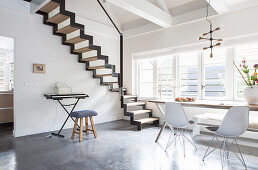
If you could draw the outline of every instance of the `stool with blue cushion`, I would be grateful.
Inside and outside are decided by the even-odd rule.
[[[93,118],[91,117],[96,116],[99,114],[95,111],[91,110],[82,110],[80,111],[76,111],[72,112],[70,116],[75,118],[74,129],[73,127],[72,137],[70,138],[74,139],[75,135],[76,134],[74,133],[79,134],[79,139],[80,143],[82,141],[83,133],[83,119],[85,116],[86,131],[86,135],[89,135],[89,131],[93,131],[95,139],[96,137],[97,139],[97,134],[95,128],[94,121],[93,123]],[[80,120],[80,129],[78,133],[77,129],[77,125],[79,118]],[[91,123],[92,129],[89,129],[88,126],[88,116],[89,118]]]

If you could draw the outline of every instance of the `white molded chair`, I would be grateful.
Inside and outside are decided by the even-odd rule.
[[[191,124],[188,120],[184,110],[181,104],[173,102],[168,102],[166,103],[165,104],[165,118],[171,130],[171,133],[166,146],[165,151],[166,151],[169,146],[170,146],[173,142],[175,146],[178,141],[179,141],[182,147],[184,152],[184,157],[185,155],[185,139],[187,139],[195,148],[197,151],[197,148],[193,139],[191,132],[189,131],[189,127]],[[189,133],[191,137],[192,141],[184,134]],[[171,140],[172,134],[174,134],[174,136]],[[181,139],[183,141],[180,141],[180,137]]]
[[[236,138],[243,134],[248,128],[249,124],[249,114],[250,108],[247,106],[236,106],[229,109],[229,110],[223,119],[220,126],[218,127],[207,127],[207,129],[213,132],[214,132],[214,136],[207,149],[203,157],[203,161],[208,155],[218,148],[220,148],[221,161],[222,169],[224,164],[225,163],[229,156],[229,151],[231,151],[240,161],[243,165],[247,168],[241,152],[238,145]],[[208,151],[212,143],[215,138],[217,139],[217,144],[215,148],[208,153]],[[239,155],[234,151],[231,146],[235,143],[236,144],[239,154]],[[221,143],[219,140],[217,136],[219,136],[223,137],[223,141]],[[232,141],[231,142],[228,140],[232,139]]]

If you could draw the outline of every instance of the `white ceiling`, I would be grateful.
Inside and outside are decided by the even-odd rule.
[[[174,16],[180,15],[200,9],[205,8],[207,4],[206,0],[164,0],[169,10],[171,15]],[[143,24],[152,23],[136,15],[118,7],[107,2],[104,3],[108,3],[114,13],[122,26],[123,28],[123,25],[128,25],[128,24],[136,26],[138,24],[139,26],[141,22]],[[258,0],[221,0],[224,4],[227,8],[228,8],[230,12],[247,8],[258,5]],[[160,7],[157,2],[157,0],[147,0],[150,2],[154,5],[160,8]]]
[[[251,0],[222,0],[225,5],[228,6],[238,5],[242,3],[244,3],[249,1]]]
[[[134,14],[120,8],[114,5],[110,4],[111,7],[114,12],[118,18],[119,20],[121,25],[134,21],[139,20],[137,19],[142,19],[142,18]],[[201,2],[199,1],[205,2],[205,0],[165,0],[166,4],[168,8],[169,9],[174,8],[188,3],[190,2],[197,1]],[[157,2],[157,0],[147,0],[150,2],[154,5],[160,8],[160,7]],[[107,1],[106,3],[108,3]]]
[[[121,25],[124,24],[140,19],[140,17],[132,13],[118,7],[114,5],[110,4],[110,6],[112,9],[114,13],[118,19]],[[108,3],[107,1],[106,3]]]
[[[222,0],[226,7],[231,11],[235,11],[243,9],[252,7],[258,5],[258,0]]]

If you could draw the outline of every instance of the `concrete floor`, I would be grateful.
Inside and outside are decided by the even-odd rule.
[[[144,127],[142,131],[136,131],[136,127],[128,125],[128,122],[123,120],[96,125],[98,138],[94,139],[93,135],[88,136],[83,138],[83,142],[78,143],[78,136],[73,140],[70,139],[72,129],[62,131],[66,138],[53,137],[48,139],[43,139],[48,135],[47,133],[17,138],[12,137],[12,132],[10,128],[0,128],[0,170],[10,170],[14,169],[25,170],[68,170],[72,169],[77,170],[83,169],[88,170],[102,169],[109,170],[170,170],[174,169],[179,170],[183,169],[186,170],[216,170],[221,168],[219,150],[213,153],[203,162],[201,159],[212,136],[205,135],[197,136],[196,140],[198,151],[195,150],[190,144],[186,142],[186,155],[184,158],[180,144],[175,147],[170,147],[167,152],[163,151],[170,133],[168,129],[165,130],[160,139],[159,143],[154,142],[155,138],[159,131],[159,127],[148,126]],[[257,141],[240,140],[240,148],[244,154],[245,160],[249,169],[258,169],[258,146]],[[231,154],[225,169],[244,169],[241,163]]]

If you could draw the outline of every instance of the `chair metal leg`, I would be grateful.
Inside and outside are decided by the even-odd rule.
[[[226,154],[228,160],[229,158],[229,145],[228,138],[226,138],[226,147],[227,149]]]
[[[224,150],[222,151],[224,144],[225,138],[224,138],[220,146],[220,154],[221,162],[222,170],[224,167],[224,163],[223,161],[224,157],[223,159],[224,154]],[[222,154],[222,152],[223,152],[223,153]]]
[[[219,139],[214,135],[214,136],[211,141],[204,155],[202,160],[204,161],[205,158],[216,149],[217,149],[219,145],[220,150],[220,153],[222,169],[224,168],[224,164],[226,163],[228,158],[229,158],[229,152],[230,150],[243,165],[247,170],[247,167],[242,154],[241,152],[238,144],[236,138],[233,139],[232,143],[229,143],[229,141],[227,137],[224,137],[224,138],[221,144],[220,143]],[[212,142],[213,142],[215,137],[217,138],[218,144],[213,150],[208,153],[208,151],[211,146]],[[234,141],[236,145],[239,153],[239,156],[231,147],[234,143]]]
[[[183,143],[183,147],[184,157],[185,155],[185,137],[184,132],[185,134],[184,129],[182,129],[183,132],[181,137],[182,137]]]
[[[232,149],[229,147],[229,149],[235,156],[243,165],[247,170],[247,167],[241,152],[238,145],[236,138],[234,138],[232,144],[230,146],[235,142],[239,153],[239,155]],[[240,154],[240,158],[239,156]]]
[[[195,148],[196,150],[197,148],[193,139],[192,137],[192,141],[185,135],[187,131],[188,133],[189,131],[189,129],[177,128],[177,130],[174,130],[176,129],[170,127],[171,131],[171,133],[168,140],[165,150],[166,152],[167,148],[169,148],[174,142],[174,146],[176,146],[177,142],[180,142],[180,144],[184,153],[184,157],[185,155],[185,140],[188,140]],[[171,139],[172,138],[172,134],[174,131],[174,137],[175,138]]]
[[[183,144],[183,135],[182,135],[182,129],[179,129],[180,132],[178,137],[178,140],[180,144],[184,153],[184,156],[185,156],[185,149],[184,149],[184,144]],[[180,139],[181,138],[181,140]],[[182,141],[181,141],[182,140]]]
[[[208,151],[211,146],[212,143],[215,137],[215,134],[210,142],[208,147],[202,159],[204,162],[204,158],[205,158]],[[208,156],[208,155],[207,154],[207,156]]]
[[[187,128],[186,132],[187,131],[189,133],[192,140],[192,142],[185,134],[184,137],[195,147],[196,151],[197,149],[195,142],[191,133],[189,129]]]
[[[218,148],[220,143],[219,142],[218,137],[217,139],[216,135],[214,135],[205,153],[202,159],[203,162],[205,158]],[[212,143],[213,143],[214,139],[215,138],[216,138],[218,142],[217,143],[216,147],[208,153],[209,149],[210,148]]]
[[[174,145],[175,147],[178,140],[179,136],[176,131],[174,134],[175,136]],[[180,133],[179,132],[179,134],[180,134]]]
[[[174,142],[174,146],[176,146],[176,144],[180,135],[180,132],[179,134],[173,129],[175,128],[171,128],[169,125],[171,132],[171,133],[166,146],[165,151],[166,153],[167,148],[169,148]],[[174,135],[174,137],[171,141],[172,134]]]
[[[236,145],[238,149],[238,151],[241,157],[241,160],[240,160],[241,162],[245,167],[247,169],[247,167],[243,157],[241,151],[240,151],[236,138],[234,139],[236,143]],[[242,160],[242,161],[241,160]]]
[[[170,141],[172,134],[172,129],[171,132],[166,146],[165,151],[165,153],[168,147],[169,147],[171,142]]]
[[[221,157],[222,163],[222,167],[224,167],[224,165],[226,162],[226,149],[225,151],[226,147],[226,144],[227,138],[224,138],[222,144],[222,148],[221,149],[223,150],[222,155],[222,159]]]

